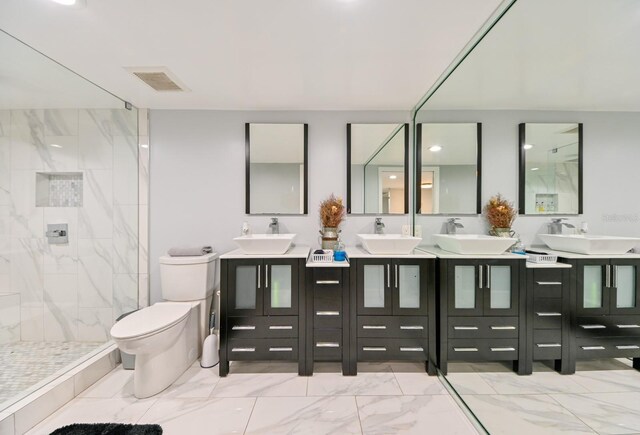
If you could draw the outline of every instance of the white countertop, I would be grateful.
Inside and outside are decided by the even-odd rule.
[[[306,267],[332,268],[339,267],[350,267],[350,264],[348,260],[342,261],[336,262],[338,261],[326,262],[315,262],[310,259],[307,259]]]
[[[560,251],[552,250],[545,246],[532,246],[531,250],[546,252],[553,255],[557,255],[559,257],[567,259],[609,259],[607,258],[616,259],[640,259],[640,253],[631,253],[614,255],[610,254],[582,254]]]
[[[228,252],[220,256],[220,259],[247,259],[270,258],[302,258],[306,259],[308,257],[310,250],[310,246],[300,245],[293,245],[287,252],[283,254],[245,254],[242,250],[238,249]]]
[[[352,247],[346,247],[345,251],[346,251],[348,257],[353,259],[354,258],[401,258],[414,259],[418,258],[427,259],[431,259],[436,258],[435,255],[425,251],[416,249],[409,254],[372,254],[370,253],[360,246],[356,246]]]
[[[474,255],[453,253],[453,252],[446,251],[436,246],[421,246],[419,249],[426,251],[433,254],[439,258],[448,259],[515,259],[526,260],[526,256],[524,255],[510,253],[494,254],[478,254]]]
[[[565,263],[536,263],[527,261],[526,266],[526,268],[530,269],[541,268],[569,268],[573,267],[569,264]]]

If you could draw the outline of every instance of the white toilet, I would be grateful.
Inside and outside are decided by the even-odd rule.
[[[119,348],[124,352],[135,355],[134,390],[135,397],[142,398],[153,396],[171,385],[200,355],[202,343],[209,330],[209,312],[214,286],[216,253],[194,257],[174,257],[164,256],[160,258],[161,286],[163,299],[168,302],[160,302],[131,314],[114,325],[111,330],[111,335]]]

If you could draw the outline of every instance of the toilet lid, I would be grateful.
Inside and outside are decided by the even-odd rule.
[[[115,339],[123,339],[140,337],[169,328],[182,320],[187,316],[191,308],[191,304],[187,303],[158,303],[140,310],[131,314],[115,324],[111,330],[111,336]]]

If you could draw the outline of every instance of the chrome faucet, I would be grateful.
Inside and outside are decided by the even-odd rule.
[[[566,218],[553,218],[549,224],[548,223],[549,234],[562,234],[562,227],[565,226],[568,228],[570,228],[574,229],[576,227],[573,225],[562,221],[568,219]]]
[[[382,222],[382,218],[376,218],[375,221],[374,226],[374,230],[375,234],[383,234],[384,232],[385,224]]]
[[[463,224],[459,222],[455,222],[461,218],[449,218],[446,222],[446,234],[456,234],[458,228],[464,228]]]
[[[270,230],[271,228],[271,233],[274,234],[279,234],[279,225],[278,218],[274,218],[271,218],[271,222],[269,225]]]

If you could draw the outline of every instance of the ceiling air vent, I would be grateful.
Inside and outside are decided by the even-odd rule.
[[[190,90],[180,82],[174,74],[165,67],[131,67],[125,69],[137,77],[153,89],[160,92],[182,92]]]

